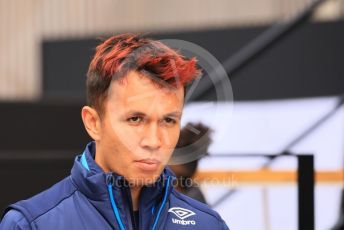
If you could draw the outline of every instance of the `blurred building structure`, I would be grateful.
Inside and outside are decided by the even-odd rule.
[[[50,40],[94,37],[128,31],[143,32],[193,31],[217,28],[240,27],[260,25],[268,25],[288,17],[296,13],[310,3],[310,0],[253,0],[249,2],[237,0],[197,0],[185,1],[181,0],[169,1],[147,0],[143,1],[137,0],[122,1],[114,0],[24,0],[0,0],[0,100],[35,100],[41,97],[42,91],[42,81],[41,44],[43,40]],[[344,17],[344,0],[329,0],[317,10],[313,20],[336,20]]]

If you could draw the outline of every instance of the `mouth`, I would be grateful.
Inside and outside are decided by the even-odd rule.
[[[153,159],[143,159],[141,160],[135,161],[135,163],[137,166],[139,168],[144,171],[155,171],[159,168],[160,162],[159,160]]]

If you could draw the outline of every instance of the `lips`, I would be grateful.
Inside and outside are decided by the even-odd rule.
[[[153,159],[143,159],[141,160],[135,161],[136,164],[138,168],[139,168],[144,171],[155,171],[159,168],[160,162],[159,160]]]

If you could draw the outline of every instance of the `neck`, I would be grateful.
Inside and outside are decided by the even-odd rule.
[[[131,194],[133,209],[134,211],[138,211],[139,209],[139,194],[140,196],[141,187],[139,186],[132,186],[130,192],[131,190]]]
[[[139,197],[142,186],[133,186],[130,188],[132,201],[133,209],[134,211],[138,211],[139,207]],[[99,153],[99,148],[97,148],[95,156],[95,161],[105,173],[106,173],[110,172],[114,170],[109,169],[111,168],[107,165],[105,158],[104,160]],[[98,144],[97,146],[99,146]]]

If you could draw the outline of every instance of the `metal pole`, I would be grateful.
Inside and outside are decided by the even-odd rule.
[[[301,230],[315,230],[314,215],[314,159],[313,155],[298,155],[298,177],[297,175],[298,181],[298,229]]]

